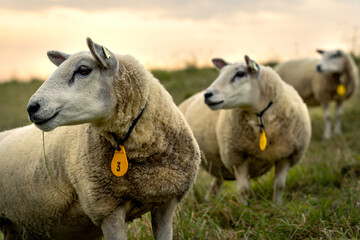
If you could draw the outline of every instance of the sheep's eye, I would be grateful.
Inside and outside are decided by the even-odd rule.
[[[91,73],[92,69],[84,65],[79,66],[78,69],[73,73],[75,74],[79,74],[83,76],[85,76]]]
[[[329,58],[332,59],[337,58],[342,56],[341,52],[336,52],[336,53],[330,56]]]
[[[236,74],[237,77],[241,77],[240,78],[245,76],[245,72],[241,71],[238,71]]]
[[[238,71],[231,80],[231,82],[234,82],[237,77],[241,78],[244,77],[246,73],[242,71]]]

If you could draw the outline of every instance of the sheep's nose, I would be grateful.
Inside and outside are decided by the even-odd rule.
[[[36,113],[39,109],[40,108],[40,104],[36,102],[34,102],[32,103],[27,106],[27,110],[29,114],[30,120],[32,116],[32,115]]]
[[[206,92],[204,94],[205,99],[207,99],[211,97],[212,95],[213,97],[213,93],[210,91]]]
[[[318,72],[322,72],[322,69],[320,64],[319,63],[316,67],[316,69]]]

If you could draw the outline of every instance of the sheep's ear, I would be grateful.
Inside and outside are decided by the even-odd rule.
[[[58,66],[62,63],[67,59],[71,56],[70,55],[59,51],[48,51],[47,53],[48,57],[52,63],[53,63],[57,66]]]
[[[116,59],[114,54],[111,52],[105,47],[95,43],[90,39],[92,38],[87,38],[87,44],[90,50],[90,51],[95,58],[100,64],[103,68],[108,68],[115,64],[116,63]]]
[[[212,61],[216,68],[220,70],[225,66],[229,64],[228,63],[222,59],[220,58],[213,58]]]
[[[256,62],[252,60],[246,55],[245,54],[244,58],[247,66],[250,73],[258,73],[260,70],[259,66]]]
[[[322,54],[320,55],[324,54],[325,51],[320,49],[315,50],[320,54]]]

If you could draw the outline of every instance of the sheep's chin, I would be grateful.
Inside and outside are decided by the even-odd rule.
[[[51,131],[57,127],[59,126],[56,122],[55,120],[57,119],[51,119],[51,120],[44,123],[35,123],[35,126],[41,130],[45,132],[47,132]]]
[[[41,130],[45,132],[47,132],[51,131],[57,127],[57,125],[52,125],[48,124],[40,125],[39,127],[39,125],[35,123],[35,126]]]

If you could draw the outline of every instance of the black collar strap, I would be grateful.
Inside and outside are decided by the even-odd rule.
[[[266,108],[261,111],[260,113],[256,113],[257,116],[259,121],[260,131],[261,133],[262,129],[265,129],[263,122],[263,121],[262,117],[264,113],[268,110],[273,103],[274,102],[270,101]]]
[[[146,102],[144,107],[139,114],[134,120],[131,125],[124,138],[123,139],[119,139],[117,135],[113,132],[110,132],[114,139],[117,143],[116,150],[120,151],[120,145],[122,145],[123,146],[126,141],[127,141],[132,131],[136,125],[138,121],[142,115],[146,107],[147,103],[148,102]]]
[[[336,79],[334,80],[336,80],[341,84],[345,84],[344,81],[344,74],[342,73],[335,73],[331,76],[334,76],[332,77]]]

